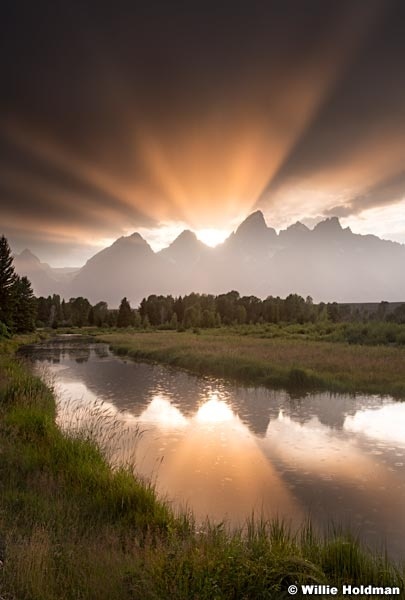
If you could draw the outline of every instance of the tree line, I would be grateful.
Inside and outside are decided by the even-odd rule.
[[[350,321],[354,322],[375,320],[405,323],[405,303],[391,310],[388,302],[382,302],[372,311],[365,305],[353,305],[333,303],[314,303],[311,297],[304,298],[297,294],[291,294],[284,299],[270,296],[264,300],[251,296],[241,296],[236,290],[224,294],[216,295],[192,293],[187,295],[175,297],[168,295],[152,295],[142,300],[138,308],[133,309],[127,298],[123,298],[118,309],[110,309],[106,302],[98,302],[93,307],[87,299],[80,297],[66,301],[55,295],[46,298],[40,297],[37,301],[37,327],[59,327],[64,326],[131,327],[142,328],[155,327],[167,329],[210,328],[231,325],[274,323],[312,323],[327,321],[334,323]]]
[[[171,296],[151,295],[140,303],[139,310],[140,321],[156,327],[171,327],[182,326],[186,328],[195,327],[209,328],[224,325],[234,325],[272,323],[313,323],[321,321],[339,322],[376,320],[405,323],[405,304],[401,304],[393,309],[388,302],[383,301],[370,310],[369,305],[356,304],[322,303],[315,304],[310,296],[304,297],[293,293],[284,298],[269,296],[263,300],[255,296],[241,296],[236,290],[224,294],[214,295],[193,293],[175,298]]]
[[[208,328],[230,325],[273,323],[304,323],[324,321],[336,322],[376,320],[405,323],[405,304],[398,305],[393,310],[388,302],[382,302],[372,311],[360,304],[355,305],[332,303],[314,303],[311,297],[304,298],[297,294],[291,294],[284,298],[270,296],[263,300],[254,296],[242,296],[236,291],[218,295],[193,293],[176,297],[153,294],[143,299],[137,309],[133,309],[125,296],[122,300],[118,309],[110,309],[104,300],[93,305],[84,297],[71,298],[67,301],[56,294],[52,296],[35,298],[28,278],[18,276],[14,269],[12,255],[6,239],[3,235],[0,239],[0,335],[17,332],[33,331],[36,327],[50,327],[54,328],[70,326],[79,327],[87,326],[106,327],[155,327],[171,329]]]
[[[178,297],[158,295],[152,295],[143,299],[137,309],[132,308],[127,298],[123,298],[118,309],[110,309],[106,302],[99,302],[93,306],[84,297],[72,298],[67,302],[58,295],[37,298],[37,325],[56,328],[61,326],[134,327],[157,327],[170,329],[202,327],[207,328],[238,324],[272,322],[303,322],[314,321],[320,318],[334,318],[334,306],[324,305],[315,305],[309,297],[305,300],[298,295],[292,294],[285,299],[270,297],[263,301],[253,296],[241,297],[236,290],[219,296],[193,293]]]
[[[122,299],[119,309],[111,309],[105,301],[101,301],[93,305],[86,298],[82,297],[71,298],[67,301],[61,298],[57,293],[52,296],[37,298],[37,327],[49,327],[53,328],[64,327],[82,327],[86,326],[107,327],[117,327],[140,326],[142,325],[139,312],[131,308],[130,304],[126,298]]]

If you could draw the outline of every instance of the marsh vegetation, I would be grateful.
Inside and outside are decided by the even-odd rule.
[[[346,329],[341,325],[332,325],[322,328],[312,325],[263,325],[259,326],[243,326],[181,332],[154,330],[99,333],[99,339],[108,343],[115,352],[135,359],[152,360],[187,369],[198,374],[208,374],[266,386],[305,390],[326,390],[344,392],[361,392],[394,396],[398,398],[405,398],[405,373],[403,369],[405,358],[405,348],[378,343],[379,326],[369,326],[366,343],[360,344],[349,343],[344,339],[352,329]],[[404,326],[392,325],[399,335],[404,335]]]

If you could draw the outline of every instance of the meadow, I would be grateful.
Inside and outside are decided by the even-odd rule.
[[[33,335],[0,342],[0,559],[0,597],[9,600],[62,600],[191,599],[227,599],[286,598],[288,585],[306,583],[337,585],[371,582],[375,585],[404,587],[405,567],[390,563],[385,556],[378,556],[361,547],[357,539],[332,526],[323,536],[315,533],[308,521],[297,531],[291,531],[287,524],[278,521],[266,522],[252,515],[243,530],[231,531],[225,524],[197,526],[191,514],[175,514],[168,503],[157,498],[152,485],[134,478],[129,469],[111,469],[95,442],[84,434],[71,437],[62,434],[55,423],[55,399],[52,390],[14,356],[18,345],[33,340]],[[195,344],[196,335],[161,332],[135,335],[128,333],[125,339],[157,349],[164,338],[170,349],[175,335],[186,346]],[[206,344],[218,352],[217,343],[224,344],[221,335],[207,334]]]
[[[355,324],[329,324],[321,326],[312,324],[300,325],[267,325],[241,326],[181,331],[163,330],[130,330],[99,333],[96,338],[108,343],[115,353],[133,358],[160,362],[198,374],[213,375],[251,384],[285,388],[297,392],[324,390],[353,393],[358,392],[405,397],[405,348],[399,344],[386,342],[387,331],[394,332],[396,336],[404,335],[405,326],[394,324],[372,324],[366,329]],[[350,343],[344,338],[358,330],[366,339],[366,343]]]

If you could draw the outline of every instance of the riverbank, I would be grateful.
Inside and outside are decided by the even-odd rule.
[[[180,535],[187,523],[175,518],[166,505],[157,500],[152,488],[137,481],[125,470],[112,471],[91,440],[66,438],[55,424],[55,402],[52,392],[39,378],[32,375],[25,365],[16,360],[14,353],[19,341],[1,342],[0,367],[1,386],[0,397],[1,422],[0,431],[0,535],[3,566],[0,570],[0,591],[7,598],[45,600],[81,598],[122,599],[135,597],[130,593],[132,576],[144,574],[140,564],[143,558],[142,546],[151,547],[156,539],[165,539],[171,530]]]
[[[283,598],[289,585],[304,583],[335,585],[341,590],[342,584],[404,587],[404,570],[395,567],[382,558],[362,550],[356,541],[335,531],[325,538],[318,537],[307,523],[299,532],[291,532],[281,523],[250,522],[245,532],[229,532],[224,525],[195,528],[191,515],[175,516],[168,505],[157,499],[152,488],[136,480],[125,470],[112,471],[91,440],[65,438],[55,424],[55,401],[51,390],[16,359],[14,353],[19,343],[30,339],[0,342],[0,483],[0,535],[3,566],[0,570],[0,595],[10,600],[133,599],[198,599]]]
[[[306,339],[294,337],[271,337],[248,334],[239,329],[222,328],[218,329],[180,332],[155,330],[151,331],[100,332],[96,338],[108,343],[113,351],[120,355],[127,355],[132,358],[155,361],[186,369],[196,374],[211,375],[236,380],[250,384],[285,388],[293,391],[324,390],[353,393],[360,392],[372,394],[391,395],[396,398],[405,398],[405,374],[403,367],[405,360],[405,348],[382,345],[364,345]]]

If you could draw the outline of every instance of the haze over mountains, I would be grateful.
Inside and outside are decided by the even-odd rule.
[[[74,276],[79,270],[79,268],[52,268],[46,263],[42,263],[29,249],[25,249],[24,251],[14,257],[14,265],[16,272],[20,275],[27,275],[31,282],[36,296],[47,296],[54,293],[67,294],[70,282]]]
[[[18,274],[28,276],[37,295],[60,294],[66,298],[77,296],[85,296],[93,303],[104,299],[114,308],[125,295],[135,307],[142,298],[151,294],[178,295],[193,292],[220,294],[235,289],[243,295],[253,295],[264,298],[270,295],[284,297],[291,293],[297,293],[305,297],[309,294],[316,301],[358,302],[405,301],[405,245],[381,239],[375,236],[354,234],[349,228],[342,228],[337,217],[329,218],[317,224],[313,230],[298,222],[279,233],[267,226],[262,213],[258,210],[250,215],[224,243],[214,248],[207,247],[190,231],[184,231],[166,248],[156,253],[138,233],[120,238],[94,256],[80,269],[54,269],[43,263],[28,250],[15,257],[14,264]]]

